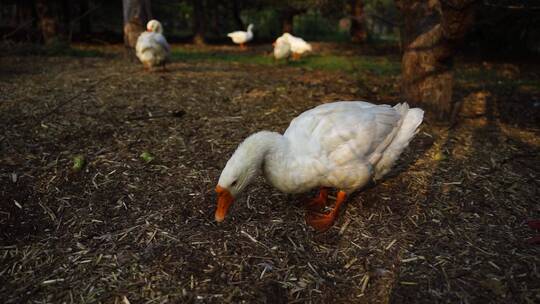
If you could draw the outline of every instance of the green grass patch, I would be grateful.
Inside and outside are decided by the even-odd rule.
[[[381,76],[398,75],[400,72],[400,64],[385,57],[365,56],[349,56],[327,55],[313,55],[296,62],[292,62],[291,65],[296,66],[301,66],[306,68],[326,70],[339,70],[349,72],[367,72]]]
[[[180,61],[211,61],[230,62],[248,64],[256,64],[272,66],[289,66],[305,68],[309,70],[323,70],[353,72],[359,72],[366,71],[381,76],[399,75],[400,71],[400,62],[386,57],[366,56],[350,56],[328,55],[309,55],[297,61],[284,61],[286,60],[277,61],[270,55],[248,54],[213,52],[204,52],[181,49],[177,49],[172,52],[172,59]]]

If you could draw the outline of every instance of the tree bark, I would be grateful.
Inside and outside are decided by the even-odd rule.
[[[298,14],[299,13],[295,10],[291,8],[287,8],[282,11],[281,15],[282,23],[282,32],[284,33],[288,33],[293,34],[294,20],[294,16]]]
[[[220,2],[215,0],[207,0],[205,10],[207,23],[208,25],[206,29],[208,33],[208,31],[217,35],[220,35]]]
[[[89,0],[81,0],[80,3],[80,8],[79,12],[80,16],[82,16],[80,20],[80,33],[82,37],[87,36],[91,34],[91,23],[90,14],[88,14],[89,8]]]
[[[16,3],[16,13],[13,22],[13,27],[24,26],[25,30],[22,31],[26,39],[26,40],[30,41],[34,40],[36,32],[37,24],[37,17],[35,9],[35,4],[33,0],[21,0]]]
[[[401,0],[396,2],[401,11],[404,19],[404,25],[402,29],[402,41],[404,48],[404,52],[402,60],[402,89],[406,100],[414,104],[421,104],[435,114],[435,120],[448,120],[454,110],[452,100],[453,74],[452,69],[454,48],[466,33],[472,23],[473,17],[472,5],[475,0],[432,0],[428,1],[420,0]]]
[[[239,29],[244,29],[245,27],[245,25],[240,16],[240,6],[238,2],[238,0],[233,0],[232,3],[232,8],[233,18],[236,24]]]
[[[32,0],[19,0],[21,1],[16,4],[16,15],[14,25],[15,26],[18,24],[23,24],[21,23],[27,22],[33,19],[33,12],[35,4],[34,4]]]
[[[68,33],[70,31],[71,23],[71,5],[70,0],[62,0],[61,4],[62,6],[62,23],[64,31],[64,32]]]
[[[124,42],[127,48],[134,48],[136,44],[139,35],[143,32],[148,21],[152,19],[151,8],[150,0],[123,0],[124,33]]]
[[[42,34],[43,40],[45,44],[49,44],[58,39],[59,37],[58,21],[55,17],[53,13],[50,1],[44,0],[36,0],[36,12],[39,20],[38,23]]]
[[[193,42],[198,45],[205,44],[206,24],[206,20],[205,9],[204,4],[202,0],[193,0],[193,34],[194,34],[193,38]]]
[[[350,34],[352,42],[362,43],[366,41],[367,37],[366,25],[365,20],[364,5],[363,0],[352,0],[350,4],[351,6],[351,21]]]

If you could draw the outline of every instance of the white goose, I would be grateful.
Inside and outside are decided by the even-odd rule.
[[[290,45],[293,56],[293,59],[299,59],[304,53],[308,52],[312,52],[312,46],[303,39],[299,37],[296,37],[288,33],[284,33],[281,37],[285,37],[284,38]]]
[[[170,47],[166,39],[163,34],[163,29],[161,23],[156,20],[152,20],[147,23],[147,31],[140,34],[136,44],[136,55],[143,64],[146,69],[150,69],[157,66],[162,66],[164,67],[170,53]]]
[[[252,30],[253,28],[253,24],[249,24],[247,30],[248,31],[238,31],[232,32],[227,34],[227,36],[231,38],[234,43],[240,45],[241,49],[246,49],[245,44],[246,43],[252,40],[254,35],[253,34]]]
[[[274,132],[262,131],[249,136],[237,149],[227,163],[221,174],[216,190],[218,197],[215,219],[219,222],[223,221],[232,202],[259,173],[263,172],[266,179],[276,188],[286,193],[301,193],[316,187],[321,187],[320,195],[308,204],[307,223],[319,231],[323,231],[331,227],[337,217],[339,209],[349,194],[360,188],[373,179],[378,180],[387,173],[414,136],[423,119],[423,110],[416,108],[410,109],[406,102],[393,107],[386,105],[377,105],[360,101],[328,103],[318,106],[301,114],[293,120],[283,135]],[[326,204],[329,187],[338,189],[335,206],[332,211],[326,214],[321,213]]]
[[[273,50],[274,58],[278,60],[287,58],[290,56],[291,52],[291,47],[289,43],[285,37],[281,36],[282,37],[277,38],[275,42],[273,44],[274,48]]]

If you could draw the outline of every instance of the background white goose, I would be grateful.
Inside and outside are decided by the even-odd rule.
[[[285,37],[281,36],[282,37],[277,38],[275,42],[273,44],[274,48],[273,50],[274,58],[278,60],[287,58],[290,56],[291,52],[291,47],[289,43]]]
[[[304,53],[313,51],[312,50],[312,46],[303,39],[299,37],[296,37],[288,33],[284,33],[281,37],[284,37],[285,39],[290,45],[294,60],[295,59],[299,59]]]
[[[232,32],[227,34],[227,36],[231,38],[234,43],[240,45],[241,49],[245,49],[245,43],[246,43],[252,40],[254,35],[252,31],[254,26],[252,25],[254,24],[249,24],[247,30],[248,31],[238,31]]]
[[[309,204],[306,219],[308,224],[321,231],[328,229],[334,223],[341,205],[349,194],[363,186],[371,180],[378,180],[387,173],[414,136],[423,119],[423,110],[418,108],[410,109],[406,102],[393,107],[386,105],[376,105],[361,101],[325,103],[301,114],[293,120],[283,135],[274,132],[262,131],[249,136],[237,149],[227,163],[221,174],[216,190],[219,196],[215,216],[216,221],[223,221],[230,205],[259,172],[263,172],[266,179],[276,188],[287,193],[301,193],[316,187],[321,187],[320,195]],[[326,204],[328,187],[339,189],[334,209],[328,214],[321,213]]]
[[[165,63],[167,62],[170,52],[170,47],[166,39],[163,34],[163,29],[161,23],[156,20],[152,20],[147,23],[147,31],[142,33],[138,38],[136,46],[136,55],[143,64],[146,69],[151,69],[157,66],[161,66],[165,67]]]

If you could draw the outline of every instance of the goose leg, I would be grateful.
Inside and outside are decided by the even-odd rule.
[[[347,195],[344,191],[339,191],[337,195],[335,206],[329,213],[325,214],[317,212],[308,212],[306,215],[306,220],[307,224],[313,227],[316,231],[322,232],[328,230],[333,224],[337,218],[339,214],[339,210],[345,200]]]
[[[328,197],[328,188],[324,187],[320,187],[319,195],[308,202],[305,206],[307,210],[312,211],[322,211],[326,205]]]
[[[143,63],[144,69],[144,71],[147,72],[151,72],[151,67],[149,63],[145,62]]]
[[[246,50],[246,47],[244,43],[241,43],[240,46],[241,50]]]

